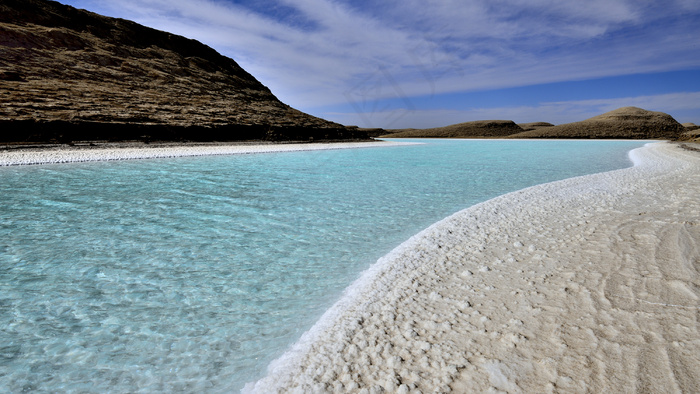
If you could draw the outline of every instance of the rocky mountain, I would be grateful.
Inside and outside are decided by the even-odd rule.
[[[48,0],[1,0],[0,5],[0,142],[36,142],[82,140],[237,140],[250,139],[289,140],[366,138],[366,134],[356,128],[349,128],[298,111],[281,102],[263,85],[231,59],[194,40],[149,28],[127,20],[106,17]]]
[[[539,128],[510,136],[514,138],[611,138],[634,139],[677,139],[686,129],[672,117],[666,113],[650,111],[635,107],[624,107],[578,122],[548,127]]]
[[[463,138],[486,137],[503,137],[525,131],[511,120],[484,120],[461,123],[438,128],[418,129],[408,129],[386,130],[390,132],[382,136],[389,138]]]

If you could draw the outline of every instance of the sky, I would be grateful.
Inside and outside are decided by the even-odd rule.
[[[347,125],[388,128],[428,128],[475,120],[502,119],[519,123],[545,121],[556,124],[578,121],[627,105],[671,114],[680,122],[700,122],[700,0],[222,0],[58,0],[63,3],[105,15],[133,20],[144,25],[195,39],[232,58],[267,87],[284,103],[310,114]]]

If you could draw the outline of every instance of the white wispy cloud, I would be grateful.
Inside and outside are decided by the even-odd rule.
[[[700,92],[680,92],[676,93],[643,96],[548,102],[544,102],[529,106],[494,107],[474,108],[462,110],[445,109],[427,110],[416,108],[379,108],[375,111],[358,112],[328,113],[328,117],[345,124],[354,124],[359,120],[369,122],[364,126],[383,125],[387,128],[424,128],[442,126],[476,120],[512,120],[518,123],[543,121],[558,124],[580,121],[621,107],[632,106],[669,113],[680,122],[698,122],[700,119],[686,118],[685,113],[700,113]]]
[[[692,33],[696,22],[688,16],[700,13],[700,2],[687,0],[588,0],[388,0],[370,8],[361,8],[346,0],[269,0],[270,4],[279,4],[294,10],[304,22],[280,19],[264,12],[222,0],[64,0],[70,3],[99,12],[135,20],[146,25],[195,38],[230,56],[270,88],[283,101],[301,109],[310,109],[332,104],[352,105],[394,98],[399,104],[404,98],[474,91],[621,75],[666,71],[700,67],[700,35]]]

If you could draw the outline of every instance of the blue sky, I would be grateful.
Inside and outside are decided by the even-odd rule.
[[[366,127],[401,128],[434,127],[474,120],[509,119],[518,122],[547,121],[557,124],[581,120],[617,108],[630,105],[669,113],[681,122],[700,123],[700,0],[386,0],[382,2],[359,0],[62,0],[61,2],[109,16],[125,18],[156,28],[199,40],[232,58],[274,92],[282,101],[298,109],[329,120]]]

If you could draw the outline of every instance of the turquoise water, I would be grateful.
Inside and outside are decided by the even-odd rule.
[[[266,365],[310,327],[360,272],[413,234],[456,211],[498,195],[539,183],[630,166],[626,152],[644,144],[638,141],[504,141],[428,140],[426,144],[400,147],[50,165],[0,168],[0,386],[9,392],[33,391],[143,392],[164,391],[231,392],[264,375]]]

